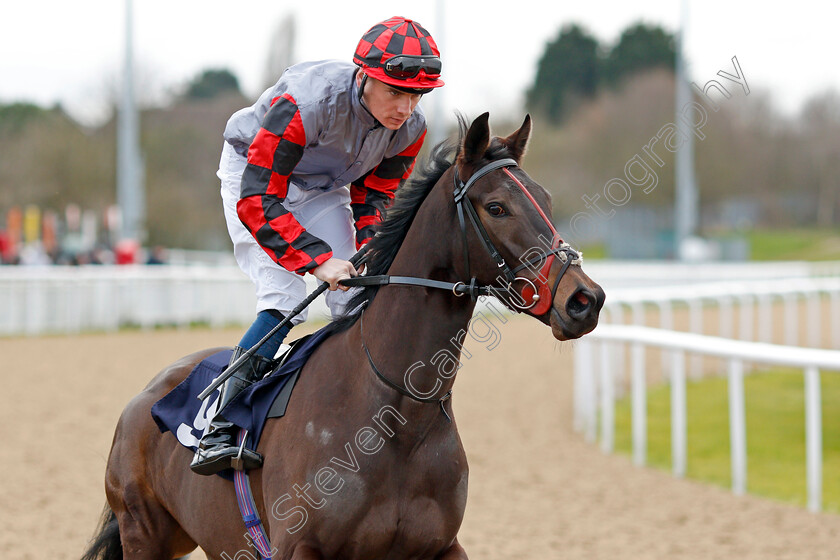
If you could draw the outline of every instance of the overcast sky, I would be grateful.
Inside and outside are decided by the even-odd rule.
[[[296,55],[299,60],[330,58],[350,59],[360,35],[373,24],[395,14],[416,19],[430,31],[442,48],[444,87],[442,104],[447,113],[457,109],[474,115],[484,110],[503,112],[518,108],[544,47],[566,23],[579,23],[605,44],[613,44],[624,27],[641,20],[676,32],[680,19],[680,0],[656,0],[633,2],[554,2],[481,0],[368,1],[318,0],[287,2],[276,0],[134,0],[136,58],[141,90],[158,91],[184,83],[205,68],[228,68],[238,77],[245,94],[255,98],[262,88],[270,35],[284,17],[293,13],[297,23]],[[751,90],[769,92],[782,112],[793,114],[810,95],[832,88],[840,91],[840,67],[836,35],[838,7],[832,3],[807,0],[775,7],[756,1],[692,0],[686,38],[691,77],[700,84],[714,78],[719,69],[732,72],[731,57],[737,56]],[[59,101],[76,116],[94,114],[109,96],[120,73],[124,46],[125,0],[5,2],[0,21],[0,104],[24,99],[48,106]]]

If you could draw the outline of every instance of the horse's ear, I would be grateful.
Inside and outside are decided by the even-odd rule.
[[[459,157],[459,165],[471,165],[479,161],[483,156],[489,146],[490,140],[489,117],[489,112],[485,112],[474,120],[470,126],[465,136]]]
[[[519,129],[506,138],[502,139],[503,144],[507,146],[510,151],[513,158],[515,160],[519,163],[526,150],[527,145],[531,130],[531,119],[529,114],[526,114],[524,121]]]

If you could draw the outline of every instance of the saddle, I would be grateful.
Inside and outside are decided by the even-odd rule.
[[[256,449],[266,420],[284,415],[302,369],[311,354],[331,333],[327,326],[314,333],[303,337],[292,342],[288,350],[279,358],[271,373],[244,390],[225,406],[224,415],[227,420],[248,431],[251,444]],[[232,350],[228,349],[209,356],[196,365],[185,379],[152,406],[151,414],[161,432],[171,432],[181,444],[194,452],[202,436],[215,414],[219,395],[218,389],[203,401],[198,400],[198,395],[228,366]]]
[[[268,413],[267,418],[272,418],[284,416],[294,388],[303,365],[299,366],[290,374],[290,377],[281,390],[274,399]],[[275,359],[276,365],[268,375],[273,375],[278,371],[282,369],[301,344],[305,343],[312,335],[306,335],[289,343],[288,347],[281,356]]]

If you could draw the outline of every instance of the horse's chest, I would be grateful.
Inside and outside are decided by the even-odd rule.
[[[420,558],[433,557],[450,545],[457,534],[466,506],[468,475],[466,459],[457,436],[451,435],[422,445],[408,453],[398,445],[384,446],[375,454],[352,453],[329,463],[329,468],[313,474],[314,485],[332,493],[322,496],[321,501],[309,503],[320,506],[311,512],[310,521],[325,549],[325,557],[358,558]]]
[[[372,486],[362,501],[349,505],[347,509],[356,509],[358,522],[354,526],[352,538],[344,541],[339,557],[356,558],[432,558],[448,547],[456,536],[466,507],[468,473],[466,469],[455,466],[418,468],[407,465],[402,470],[385,477]],[[356,507],[363,502],[364,507]]]

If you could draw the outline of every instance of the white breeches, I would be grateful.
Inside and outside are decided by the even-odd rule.
[[[306,284],[303,277],[282,267],[275,263],[241,222],[237,214],[236,205],[240,197],[240,183],[247,161],[225,141],[217,174],[221,182],[221,192],[226,223],[234,248],[234,256],[239,266],[255,284],[257,300],[256,312],[274,308],[286,315],[306,297]],[[347,260],[355,253],[355,234],[350,206],[350,196],[348,187],[333,188],[325,191],[320,189],[302,190],[290,181],[287,196],[283,204],[306,230],[326,242],[332,249],[334,257]],[[354,290],[346,291],[326,291],[326,302],[334,318],[341,314],[347,301]],[[306,320],[307,314],[305,310],[292,319],[293,324],[298,324]]]

